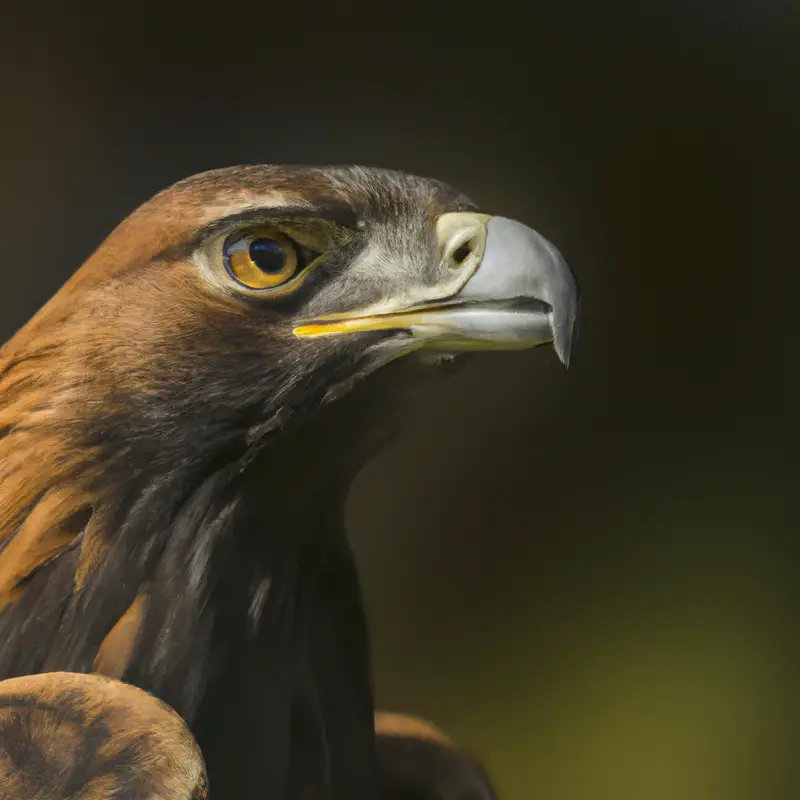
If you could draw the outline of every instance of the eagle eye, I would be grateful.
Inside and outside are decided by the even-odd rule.
[[[280,232],[269,229],[259,229],[243,235],[237,234],[229,238],[223,249],[223,258],[227,272],[240,284],[250,289],[257,290],[271,289],[282,285],[292,278],[298,270],[300,258],[297,245]]]

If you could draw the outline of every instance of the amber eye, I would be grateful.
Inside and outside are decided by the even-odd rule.
[[[232,277],[247,288],[259,290],[277,287],[289,280],[295,273],[298,267],[298,252],[293,242],[279,232],[271,230],[261,230],[229,240],[224,247],[224,261],[227,270]]]

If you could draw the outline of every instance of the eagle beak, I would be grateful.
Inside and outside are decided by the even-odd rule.
[[[556,354],[567,367],[569,363],[578,310],[579,293],[572,271],[555,246],[531,228],[511,219],[470,214],[449,214],[440,219],[439,230],[448,237],[445,252],[454,248],[449,243],[467,240],[468,248],[482,255],[476,269],[460,291],[443,307],[427,312],[412,329],[413,333],[434,338],[438,336],[450,339],[448,347],[457,346],[459,340],[466,347],[483,345],[492,349],[509,349],[553,343]],[[474,233],[471,238],[464,237],[465,229]],[[475,224],[481,219],[485,221],[481,229]]]
[[[412,335],[414,349],[421,346],[451,352],[480,349],[503,350],[526,348],[552,343],[557,355],[565,366],[569,365],[578,312],[579,291],[571,269],[554,245],[532,229],[516,221],[498,216],[458,212],[440,216],[437,225],[439,251],[445,264],[462,271],[464,278],[459,288],[447,298],[388,313],[331,318],[295,328],[296,336],[311,336],[362,331],[402,330]]]

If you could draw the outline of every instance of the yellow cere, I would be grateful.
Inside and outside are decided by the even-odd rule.
[[[311,323],[294,328],[294,334],[299,337],[309,337],[358,332],[398,329],[409,329],[412,325],[423,323],[424,312],[367,316],[361,317],[353,317],[329,322]]]

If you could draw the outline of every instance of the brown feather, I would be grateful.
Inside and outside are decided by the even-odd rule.
[[[115,625],[102,643],[95,658],[92,671],[113,678],[122,679],[127,668],[133,656],[136,643],[141,632],[148,599],[144,588],[137,595],[130,607]]]
[[[382,800],[496,800],[496,793],[484,766],[441,730],[426,720],[403,714],[388,712],[375,712],[375,725],[380,772]]]
[[[0,681],[0,800],[105,800],[112,797],[146,796],[155,800],[199,800],[206,795],[205,769],[199,748],[179,716],[165,704],[140,689],[99,676],[64,673],[47,673]]]
[[[378,711],[375,715],[375,729],[377,734],[381,736],[391,736],[408,737],[437,742],[450,747],[457,747],[452,739],[441,730],[428,721],[418,717],[394,712]]]

